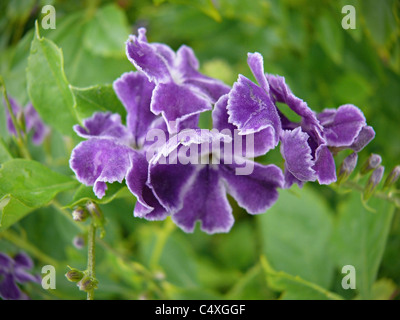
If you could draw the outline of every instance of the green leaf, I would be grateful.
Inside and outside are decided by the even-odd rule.
[[[293,276],[282,271],[278,272],[273,269],[265,257],[261,257],[261,263],[266,275],[267,281],[270,288],[283,293],[280,299],[289,300],[342,300],[342,297],[334,293],[330,292],[314,283],[305,280],[298,276]]]
[[[398,286],[391,279],[383,278],[377,281],[372,285],[371,296],[371,300],[388,300],[393,299],[394,295],[395,297],[398,289]],[[354,299],[360,299],[360,296],[358,296]]]
[[[362,204],[359,193],[353,192],[350,196],[349,201],[345,202],[339,209],[333,239],[333,254],[340,271],[344,265],[354,265],[356,272],[356,287],[359,292],[362,299],[371,299],[371,289],[376,277],[385,247],[393,215],[394,209],[393,205],[388,202],[381,199],[372,198],[367,205],[377,211],[372,213]]]
[[[66,208],[72,208],[78,205],[84,204],[89,201],[92,201],[100,204],[104,204],[108,203],[117,198],[133,195],[129,191],[124,185],[117,183],[108,184],[108,189],[106,190],[106,194],[103,198],[99,199],[96,196],[93,191],[93,187],[81,184],[75,193],[73,197],[72,201],[65,205]]]
[[[340,64],[342,60],[343,42],[343,33],[344,31],[341,26],[341,22],[339,19],[335,19],[330,12],[323,13],[325,14],[320,14],[316,23],[317,33],[317,39],[321,46],[325,52],[336,64]]]
[[[3,139],[3,138],[0,137],[0,164],[1,164],[12,159],[13,158],[10,151],[9,151],[7,146]]]
[[[117,97],[113,89],[112,85],[98,85],[93,87],[85,88],[79,88],[71,86],[70,87],[75,97],[75,107],[78,117],[82,120],[91,116],[96,112],[105,112],[109,111],[120,114],[122,119],[125,119],[126,115],[126,111],[120,101]]]
[[[86,48],[95,54],[106,57],[125,57],[125,42],[127,41],[129,34],[129,27],[127,19],[123,11],[115,5],[108,5],[101,8],[97,11],[93,20],[86,25],[83,42]]]
[[[65,76],[63,66],[63,55],[61,50],[51,41],[40,36],[38,24],[36,22],[36,32],[31,46],[30,55],[28,59],[27,77],[29,98],[44,121],[55,129],[66,135],[75,136],[72,128],[78,121],[73,107],[74,103],[74,99]]]
[[[276,204],[264,214],[259,216],[262,239],[262,246],[263,252],[276,270],[281,270],[294,276],[299,276],[304,279],[320,285],[321,287],[328,288],[333,276],[334,266],[329,254],[329,242],[333,227],[331,217],[327,206],[321,199],[321,197],[314,193],[308,186],[304,186],[302,190],[293,186],[290,190],[280,190],[280,195]],[[296,194],[291,190],[295,190]]]
[[[2,164],[0,171],[0,199],[1,219],[0,221],[1,229],[5,229],[20,219],[35,208],[41,207],[47,204],[60,192],[74,188],[77,182],[69,177],[62,175],[51,170],[36,161],[21,159],[14,159]]]

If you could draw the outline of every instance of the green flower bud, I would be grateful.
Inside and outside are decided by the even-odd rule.
[[[368,200],[373,194],[377,186],[380,182],[382,179],[384,172],[384,167],[380,165],[380,166],[373,171],[365,187],[364,192],[364,200]]]
[[[85,291],[86,292],[90,291],[94,289],[97,289],[98,282],[99,281],[94,278],[90,276],[84,276],[77,284],[77,285],[81,291]]]
[[[381,164],[382,160],[381,156],[376,154],[371,154],[369,158],[366,160],[361,169],[360,172],[363,175],[375,169]]]
[[[389,188],[397,182],[400,176],[400,165],[397,165],[389,174],[385,181],[384,186],[383,188],[385,189]]]
[[[84,277],[84,273],[81,271],[75,268],[70,268],[72,269],[65,274],[65,275],[67,279],[71,282],[78,282]]]
[[[352,153],[344,159],[342,163],[339,168],[337,176],[338,176],[337,181],[338,184],[345,182],[348,178],[355,168],[357,163],[358,157],[357,153]]]
[[[85,221],[89,215],[88,211],[85,208],[81,207],[77,207],[72,213],[73,219],[74,221],[81,222]]]

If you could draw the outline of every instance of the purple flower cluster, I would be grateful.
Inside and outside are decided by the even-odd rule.
[[[126,126],[122,122],[119,114],[97,113],[84,121],[83,126],[76,125],[74,129],[78,135],[86,139],[73,150],[69,164],[80,182],[93,187],[97,197],[103,198],[109,183],[126,181],[127,186],[137,199],[133,215],[150,220],[160,220],[170,216],[176,224],[186,232],[192,232],[197,221],[201,221],[201,229],[207,233],[228,232],[234,223],[232,211],[227,198],[227,192],[250,214],[264,213],[278,198],[278,188],[287,188],[296,183],[302,186],[304,182],[318,180],[322,185],[336,181],[336,170],[332,152],[348,148],[358,152],[374,137],[374,130],[367,125],[362,112],[353,105],[344,105],[335,110],[329,109],[317,114],[310,109],[304,101],[294,96],[285,82],[285,78],[264,73],[262,56],[257,53],[249,54],[248,63],[258,83],[254,83],[241,74],[232,88],[199,72],[199,64],[192,50],[186,46],[182,46],[175,52],[164,44],[147,42],[146,30],[141,28],[136,36],[131,36],[126,43],[126,54],[138,71],[124,74],[114,82],[114,90],[127,111]],[[275,165],[263,165],[253,161],[253,157],[264,155],[279,144],[285,163],[284,173]],[[212,110],[213,131],[198,128],[200,113]],[[301,117],[300,123],[290,122],[279,108],[278,103],[283,103]],[[242,144],[236,145],[238,138],[247,140]]]
[[[24,300],[28,298],[20,289],[16,283],[22,283],[31,282],[40,283],[40,276],[36,275],[37,276],[33,275],[28,272],[33,267],[33,263],[29,256],[23,253],[20,253],[15,256],[14,259],[5,254],[0,252],[0,298],[7,300]]]

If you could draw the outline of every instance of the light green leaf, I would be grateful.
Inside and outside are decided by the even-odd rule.
[[[0,171],[0,201],[1,219],[0,221],[1,229],[5,229],[20,219],[35,208],[41,207],[46,205],[60,192],[74,188],[78,183],[69,177],[55,172],[35,161],[22,159],[14,159],[2,164]]]
[[[63,55],[61,50],[51,41],[40,36],[38,24],[36,24],[36,32],[31,47],[30,55],[28,59],[27,77],[29,98],[44,121],[55,129],[66,135],[75,136],[72,128],[78,121],[73,107],[74,101],[69,85],[64,73],[63,60]]]
[[[321,287],[328,288],[332,279],[334,266],[329,254],[329,242],[333,227],[331,217],[326,204],[307,185],[300,189],[294,186],[289,190],[280,190],[280,195],[276,204],[264,214],[259,216],[262,240],[263,252],[276,270],[281,270],[294,276],[299,276],[304,279],[320,285]],[[296,194],[292,191],[295,190]]]
[[[314,283],[305,280],[298,276],[293,276],[282,271],[278,272],[273,269],[265,257],[261,257],[261,264],[266,274],[267,282],[270,288],[283,293],[280,299],[289,300],[342,300],[342,297],[334,293],[330,292]]]
[[[87,24],[84,35],[84,44],[86,48],[95,54],[106,57],[125,57],[125,42],[127,41],[129,34],[129,27],[127,19],[123,11],[115,5],[108,5],[101,8],[96,12],[94,19]]]
[[[7,161],[12,159],[13,158],[10,151],[9,151],[7,146],[3,139],[3,138],[0,137],[0,164],[1,164]]]
[[[346,265],[351,265],[355,267],[356,275],[356,288],[359,292],[362,299],[371,299],[371,294],[372,286],[375,281],[386,243],[394,210],[393,205],[388,202],[381,199],[371,198],[368,206],[376,210],[376,212],[371,212],[362,204],[359,193],[353,192],[350,196],[349,200],[340,207],[336,223],[333,239],[333,254],[336,262],[339,269]]]
[[[105,112],[109,111],[120,114],[122,119],[125,119],[126,115],[126,111],[120,101],[117,97],[113,89],[112,85],[98,85],[93,87],[85,88],[79,88],[71,86],[70,87],[75,97],[75,108],[80,121],[91,116],[96,112]]]

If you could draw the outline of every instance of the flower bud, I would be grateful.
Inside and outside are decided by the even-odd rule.
[[[373,171],[365,187],[364,192],[364,200],[368,200],[373,194],[377,186],[380,182],[382,179],[384,172],[384,167],[380,165],[380,166]]]
[[[86,220],[88,216],[89,215],[87,210],[84,208],[82,207],[78,207],[72,212],[73,220],[78,222],[82,222]]]
[[[81,291],[85,291],[86,292],[97,288],[98,281],[94,278],[90,276],[84,276],[77,284],[77,285]]]
[[[83,272],[75,268],[70,268],[72,269],[65,274],[65,275],[67,279],[71,282],[78,282],[83,278],[84,274]]]
[[[378,167],[381,163],[382,159],[380,155],[376,154],[371,154],[369,158],[366,160],[361,169],[360,172],[363,175],[369,172]]]
[[[337,180],[338,184],[345,182],[348,178],[355,168],[357,163],[358,157],[357,153],[352,153],[344,159],[342,163],[339,168],[338,176]]]
[[[385,189],[389,188],[397,182],[400,176],[400,165],[397,165],[389,174],[385,181],[384,186],[383,188]]]
[[[82,249],[83,248],[85,244],[85,240],[82,236],[78,235],[73,238],[73,243],[74,247],[78,249]]]

